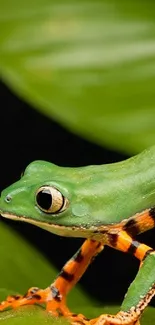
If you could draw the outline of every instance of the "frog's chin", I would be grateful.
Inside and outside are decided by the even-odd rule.
[[[88,238],[92,237],[92,233],[87,229],[81,226],[78,227],[74,226],[69,226],[57,225],[40,221],[28,218],[24,216],[19,216],[8,213],[5,213],[1,212],[1,216],[5,218],[17,221],[20,221],[28,223],[35,225],[52,233],[60,236],[71,237],[77,237]]]

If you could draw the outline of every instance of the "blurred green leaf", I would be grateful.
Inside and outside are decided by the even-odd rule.
[[[0,228],[0,261],[1,259],[0,268],[0,300],[3,300],[7,294],[11,294],[16,293],[25,294],[30,287],[35,286],[42,288],[46,288],[49,284],[53,282],[57,275],[58,271],[46,260],[44,256],[35,249],[27,242],[15,232],[1,223]],[[90,303],[90,298],[83,294],[78,287],[74,288],[69,296],[69,305],[71,308],[74,306],[73,301],[73,297],[79,306],[86,305]],[[55,255],[55,249],[53,246],[53,253],[51,250],[51,254]]]
[[[22,294],[26,293],[31,286],[36,286],[42,288],[46,288],[55,279],[57,272],[54,267],[52,267],[42,254],[41,254],[15,232],[1,223],[0,228],[0,261],[1,259],[0,268],[0,301],[4,300],[7,295],[19,293]],[[9,322],[7,323],[14,324],[23,323],[22,319],[24,318],[24,322],[28,321],[33,323],[34,318],[37,324],[43,324],[46,318],[47,323],[49,322],[48,317],[46,312],[42,310],[42,307],[33,307],[35,308],[29,307],[23,307],[16,312],[12,311],[8,311],[0,313],[0,321]],[[78,287],[74,288],[69,296],[68,303],[71,309],[76,312],[80,311],[82,306],[89,306],[91,299],[82,293],[82,292]],[[63,323],[59,319],[57,323]],[[55,251],[53,247],[53,255]],[[32,317],[29,321],[28,319]]]
[[[54,318],[49,315],[46,311],[37,306],[25,306],[14,311],[14,310],[7,311],[0,314],[0,322],[5,325],[22,325],[26,324],[33,325],[34,323],[38,325],[49,324],[63,325],[67,325],[68,321],[66,319],[59,317],[61,318]],[[82,308],[82,312],[93,318],[94,318],[103,313],[107,313],[114,314],[118,311],[118,307],[114,306],[101,308],[94,306],[93,307],[92,304],[88,307],[84,307]],[[154,308],[149,307],[142,318],[141,323],[141,325],[150,325],[154,324],[155,320],[155,313]]]
[[[59,0],[54,1],[48,0],[29,0],[25,1],[15,0],[0,0],[0,67],[3,80],[8,84],[21,96],[30,102],[45,114],[52,117],[73,131],[100,144],[128,152],[136,152],[155,143],[155,133],[154,129],[155,119],[155,2],[151,0],[144,1],[138,0],[105,0],[91,1]]]
[[[69,324],[68,321],[61,318],[55,319],[50,316],[43,310],[39,307],[35,306],[36,307],[28,306],[30,307],[25,306],[25,307],[20,308],[15,311],[7,311],[0,314],[0,323],[8,325],[28,325],[26,324],[32,325],[36,324],[37,325],[42,325],[46,324],[53,325],[51,324],[61,325],[65,325]]]
[[[0,257],[1,261],[0,266],[0,300],[4,300],[8,294],[25,293],[30,286],[38,286],[43,288],[47,286],[52,282],[56,275],[56,271],[38,251],[31,246],[17,234],[2,224],[1,223],[0,232]],[[15,311],[13,310],[5,311],[0,313],[0,322],[9,325],[28,324],[30,325],[34,323],[38,325],[49,324],[66,325],[67,321],[61,318],[58,319],[52,318],[46,312],[42,306],[25,306]],[[115,306],[108,307],[110,306],[99,307],[93,298],[88,297],[76,286],[69,296],[69,305],[74,312],[84,314],[88,317],[94,318],[103,313],[110,313],[115,314],[120,308]],[[154,309],[150,307],[145,311],[143,318],[142,325],[151,325],[155,323],[155,313]],[[54,247],[53,249],[53,255],[54,253]]]

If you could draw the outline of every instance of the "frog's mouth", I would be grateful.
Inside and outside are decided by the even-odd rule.
[[[87,229],[81,226],[78,227],[74,226],[69,226],[57,225],[49,223],[43,222],[37,220],[37,221],[33,219],[29,219],[23,216],[19,216],[7,213],[0,212],[0,215],[5,218],[17,221],[20,221],[32,224],[48,231],[52,233],[60,236],[71,237],[77,237],[88,238],[92,237],[93,232],[89,229]]]

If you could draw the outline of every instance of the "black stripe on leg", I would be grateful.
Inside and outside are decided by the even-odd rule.
[[[149,253],[151,253],[155,250],[152,249],[148,249],[148,250],[145,254],[142,261],[144,261],[147,256],[151,254]]]
[[[130,219],[130,221],[129,219],[125,225],[124,224],[123,230],[125,230],[129,236],[130,235],[131,237],[135,237],[140,231],[137,221],[134,219]]]
[[[53,297],[56,301],[60,302],[62,298],[60,293],[59,290],[55,287],[51,285],[50,288],[52,295],[52,299]]]
[[[81,248],[79,251],[78,249],[78,252],[73,256],[73,260],[77,262],[77,263],[81,263],[84,257],[82,254]]]
[[[129,253],[133,255],[135,254],[137,249],[141,244],[137,241],[133,240],[130,246],[127,251],[127,253]]]
[[[14,300],[18,300],[22,297],[19,295],[11,295],[10,297],[14,299]]]
[[[29,291],[27,292],[30,294],[34,294],[40,290],[38,287],[34,287]]]
[[[37,300],[41,300],[41,296],[39,294],[35,294],[32,296],[32,300],[33,298]]]
[[[108,236],[109,245],[115,248],[116,247],[119,235],[117,234],[113,234],[109,233],[107,234]]]
[[[74,275],[69,273],[63,269],[62,269],[59,275],[60,276],[64,279],[69,282],[73,281],[74,277]]]
[[[100,245],[101,247],[102,245],[99,241],[96,247],[96,249],[99,249]]]
[[[155,225],[155,207],[154,207],[150,209],[149,211],[149,215],[153,220]]]

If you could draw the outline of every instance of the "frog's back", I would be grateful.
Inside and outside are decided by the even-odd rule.
[[[122,162],[112,164],[108,164],[94,167],[94,166],[87,167],[89,172],[87,173],[91,176],[89,180],[85,182],[85,185],[81,191],[81,196],[88,196],[89,202],[91,199],[93,222],[99,224],[107,224],[116,223],[132,216],[137,213],[142,211],[155,205],[155,147],[149,148],[151,149],[146,150],[140,154]]]

